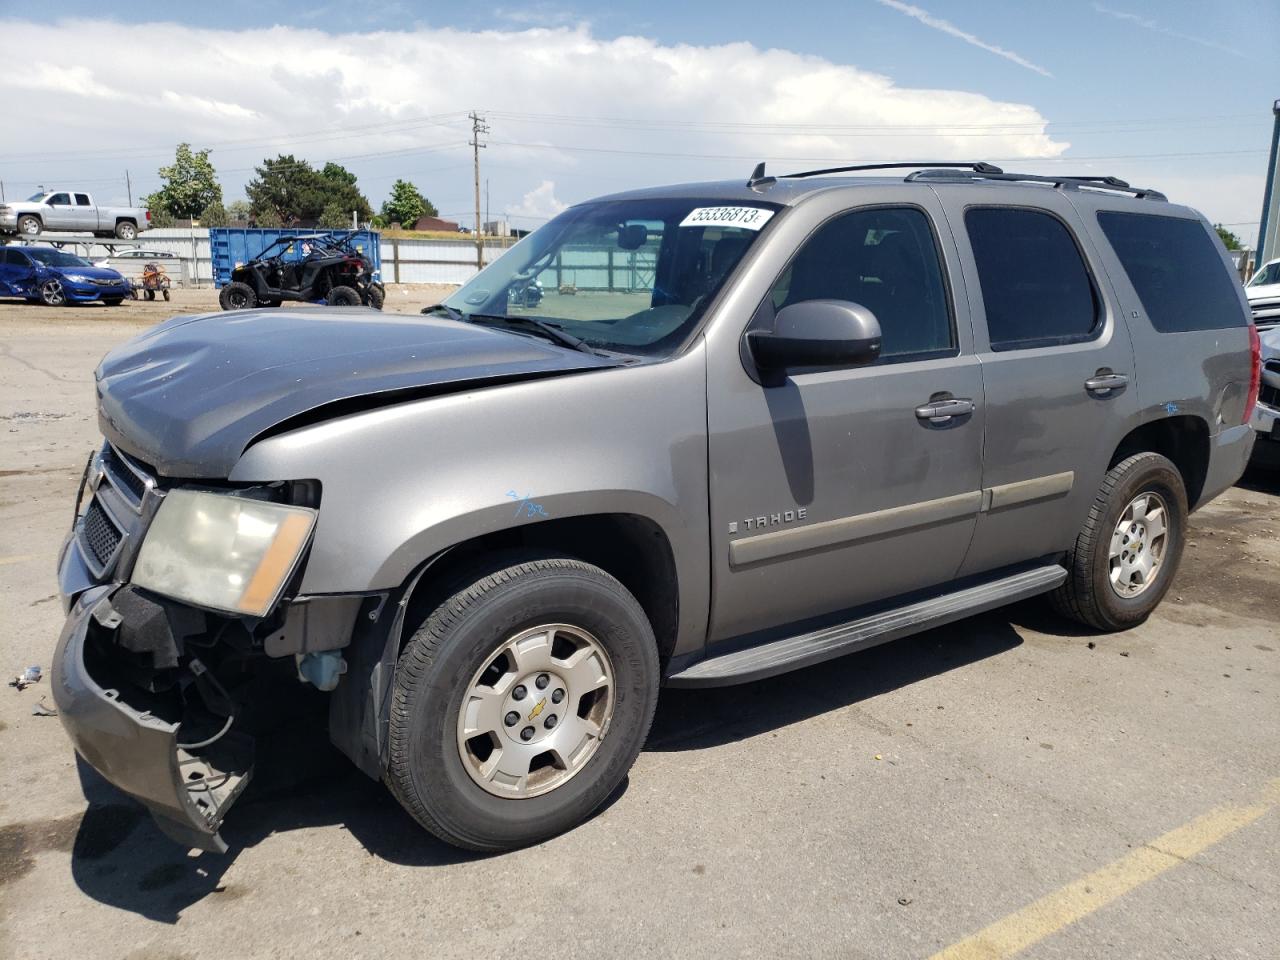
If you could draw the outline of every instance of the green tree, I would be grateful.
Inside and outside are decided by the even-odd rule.
[[[278,228],[284,226],[284,221],[277,212],[273,209],[268,208],[260,214],[256,215],[252,218],[252,222],[255,226],[267,228]]]
[[[367,220],[373,211],[368,201],[358,189],[355,176],[338,164],[330,163],[318,172],[306,160],[299,160],[290,155],[280,155],[274,159],[266,159],[256,170],[256,177],[245,186],[254,216],[261,223],[269,210],[285,224],[303,220],[318,221],[328,206],[335,204],[346,211],[344,223],[349,221],[351,211],[355,210],[359,219]]]
[[[152,228],[169,228],[175,225],[176,218],[167,209],[163,208],[151,207],[151,205],[144,200],[144,201],[151,210],[152,215],[150,223]]]
[[[158,172],[164,182],[160,189],[146,198],[144,202],[153,211],[153,223],[156,211],[164,211],[174,218],[188,219],[195,218],[212,203],[221,204],[222,190],[209,157],[209,149],[193,152],[189,143],[181,143],[176,148],[175,161],[172,165],[161,167]]]
[[[340,202],[334,201],[325,206],[319,219],[319,226],[332,229],[341,229],[351,226],[351,211],[346,209]]]
[[[436,216],[438,211],[435,206],[420,193],[414,184],[405,180],[397,179],[392,187],[390,196],[382,205],[381,216],[386,223],[399,222],[403,227],[412,228],[418,219],[424,216]]]
[[[201,226],[206,227],[224,227],[228,225],[229,219],[228,211],[221,202],[214,202],[205,207],[201,212],[198,218]]]
[[[1233,251],[1241,248],[1240,238],[1234,233],[1220,223],[1214,225],[1214,228],[1222,240],[1226,248]]]
[[[236,200],[227,206],[228,219],[232,221],[248,221],[252,215],[252,209],[249,203],[244,200]]]

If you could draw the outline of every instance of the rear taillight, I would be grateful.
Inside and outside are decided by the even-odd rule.
[[[148,210],[145,213],[146,220],[150,223],[151,217],[151,212],[152,211]]]
[[[1249,423],[1258,399],[1261,383],[1261,342],[1256,326],[1250,323],[1248,328],[1250,341],[1251,363],[1250,378],[1244,413],[1244,423]]]

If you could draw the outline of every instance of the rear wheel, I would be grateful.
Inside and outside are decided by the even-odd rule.
[[[370,284],[367,290],[368,305],[374,309],[378,310],[382,310],[385,302],[385,289],[379,284]]]
[[[1148,452],[1129,457],[1108,471],[1068,561],[1068,580],[1051,595],[1055,608],[1064,615],[1102,631],[1119,631],[1142,623],[1158,605],[1172,584],[1183,550],[1188,510],[1184,482],[1173,462],[1158,454]]]
[[[332,288],[327,295],[326,304],[333,306],[358,306],[362,303],[360,295],[353,287],[339,285]]]
[[[151,289],[144,289],[144,299],[148,301],[155,301],[155,291]]]
[[[120,239],[127,240],[131,240],[136,239],[137,233],[137,228],[134,223],[126,221],[118,222],[115,228],[115,236]]]
[[[470,582],[437,607],[405,646],[396,673],[390,719],[390,757],[385,779],[395,795],[420,824],[448,844],[494,852],[539,842],[580,824],[609,796],[626,775],[647,736],[657,698],[658,658],[653,632],[638,602],[619,582],[597,567],[566,558],[548,558],[510,565]]]
[[[68,301],[66,293],[61,282],[58,278],[49,278],[41,283],[38,290],[41,303],[48,306],[64,306]]]
[[[252,309],[256,304],[256,295],[252,287],[243,282],[233,281],[222,288],[219,294],[219,303],[223,310],[229,310]]]

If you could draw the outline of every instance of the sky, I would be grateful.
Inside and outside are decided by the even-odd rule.
[[[470,111],[486,119],[481,165],[489,217],[534,227],[569,204],[619,190],[664,183],[746,177],[759,159],[774,173],[863,161],[985,159],[1022,172],[1112,174],[1192,205],[1255,245],[1273,120],[1271,105],[1280,95],[1280,0],[1058,0],[987,0],[846,0],[610,3],[327,3],[221,0],[216,6],[60,0],[56,17],[34,16],[32,4],[0,0],[0,32],[9,48],[27,51],[23,66],[0,71],[0,178],[7,198],[25,197],[42,185],[84,186],[108,202],[125,200],[127,170],[135,199],[155,189],[177,141],[210,148],[228,202],[239,198],[261,159],[284,152],[320,165],[332,159],[352,169],[376,209],[396,178],[410,179],[450,220],[474,221]]]

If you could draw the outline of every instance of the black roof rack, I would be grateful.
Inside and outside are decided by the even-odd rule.
[[[1085,187],[1127,193],[1135,197],[1156,200],[1168,200],[1165,195],[1153,189],[1134,187],[1122,179],[1112,176],[1049,176],[1006,172],[998,166],[982,161],[962,162],[887,162],[842,166],[798,172],[775,177],[765,175],[765,162],[757,164],[746,186],[753,188],[766,186],[780,179],[793,179],[840,173],[901,169],[915,169],[905,178],[908,182],[923,180],[976,181],[987,180],[1045,183],[1060,187]]]
[[[1167,197],[1162,193],[1151,188],[1134,187],[1122,179],[1112,176],[1051,176],[1006,172],[999,170],[965,172],[961,170],[938,168],[919,170],[907,176],[906,181],[934,180],[965,181],[996,180],[1014,182],[1025,182],[1050,184],[1056,187],[1082,187],[1126,193],[1140,199],[1166,201]]]

